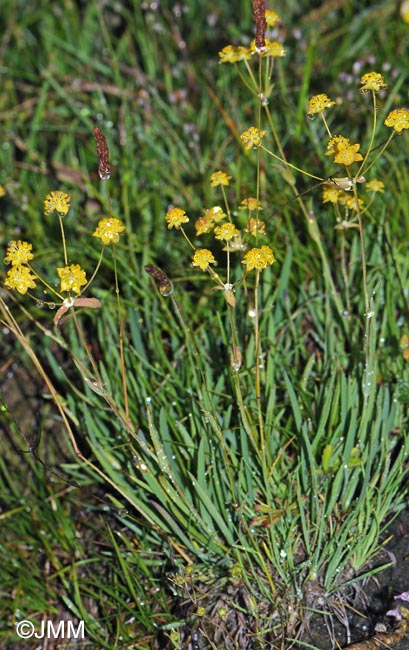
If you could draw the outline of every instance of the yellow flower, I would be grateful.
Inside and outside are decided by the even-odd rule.
[[[258,219],[250,218],[247,223],[245,229],[245,231],[255,236],[259,234],[265,234],[265,230],[266,226],[264,222]]]
[[[250,42],[250,52],[255,53],[264,58],[269,57],[281,57],[285,56],[285,49],[281,43],[275,41],[271,41],[267,38],[265,38],[265,46],[262,51],[256,48],[255,38]]]
[[[210,177],[210,185],[211,187],[215,187],[220,185],[227,186],[229,185],[229,182],[232,177],[230,176],[226,173],[222,171],[215,171]]]
[[[343,190],[338,188],[333,185],[329,186],[324,186],[323,191],[323,203],[329,203],[336,204],[340,202],[340,197],[344,194]]]
[[[360,212],[364,206],[364,202],[361,198],[357,198],[353,196],[345,194],[345,201],[343,201],[343,205],[347,208],[351,210],[356,212]]]
[[[268,26],[273,27],[277,24],[281,22],[280,18],[274,11],[270,10],[266,10],[265,14],[266,20]]]
[[[225,214],[220,206],[214,206],[214,207],[207,209],[202,217],[199,218],[195,223],[196,232],[197,236],[204,234],[210,233],[213,229],[216,223],[218,223],[226,218],[226,214]]]
[[[260,204],[260,203],[256,198],[252,197],[248,197],[242,201],[239,207],[239,209],[246,209],[249,211],[261,210],[263,209]]]
[[[44,206],[45,214],[52,214],[55,210],[59,215],[63,216],[67,214],[70,207],[69,203],[71,199],[69,195],[60,191],[53,191],[47,195],[44,202]]]
[[[26,294],[27,290],[35,287],[36,285],[34,281],[36,277],[34,274],[32,274],[29,268],[25,266],[14,266],[7,272],[7,276],[4,282],[5,286],[11,289],[15,289],[21,294]]]
[[[262,246],[261,248],[254,248],[247,252],[243,259],[241,263],[246,265],[246,271],[248,272],[254,269],[259,270],[265,269],[269,265],[273,264],[275,260],[273,252],[270,247],[266,246]]]
[[[384,122],[385,125],[389,127],[393,127],[394,131],[399,133],[403,130],[409,128],[409,111],[406,109],[394,109],[389,113]]]
[[[250,49],[244,46],[240,46],[226,45],[218,54],[220,59],[219,63],[235,63],[243,60],[247,60],[251,58],[252,53]]]
[[[192,264],[194,267],[198,267],[203,271],[207,269],[210,264],[215,264],[216,260],[210,250],[206,249],[200,249],[195,251],[192,260]]]
[[[219,240],[223,240],[228,241],[236,237],[240,234],[239,230],[230,222],[225,223],[220,225],[215,228],[215,238]]]
[[[175,228],[179,230],[183,223],[188,223],[189,219],[185,211],[181,209],[177,208],[173,208],[166,213],[165,218],[168,224],[168,229]]]
[[[334,162],[348,166],[355,162],[363,160],[362,155],[358,153],[360,146],[359,144],[350,144],[350,140],[341,136],[336,136],[331,138],[327,147],[326,155],[334,155]]]
[[[243,144],[245,150],[249,150],[252,148],[256,148],[261,146],[263,138],[267,131],[262,131],[256,127],[250,127],[243,132],[240,136],[241,143]]]
[[[326,155],[331,155],[340,149],[345,148],[349,145],[349,140],[346,138],[342,136],[335,136],[330,139],[330,140],[327,146],[327,150]]]
[[[105,218],[100,220],[96,229],[92,236],[100,239],[103,245],[109,245],[110,243],[114,244],[118,243],[120,233],[124,231],[125,227],[119,219],[113,218]]]
[[[261,55],[266,57],[270,56],[276,58],[285,56],[286,52],[282,44],[278,42],[274,41],[269,42],[269,39],[265,39],[266,51]]]
[[[383,182],[376,179],[372,179],[374,180],[367,182],[366,187],[366,191],[371,193],[384,192],[384,184]]]
[[[0,197],[1,197],[5,196],[6,192],[5,188],[1,185],[0,186]]]
[[[309,116],[323,112],[326,109],[334,106],[336,102],[331,100],[326,94],[322,93],[311,97],[308,103],[307,110],[307,114]]]
[[[204,216],[210,219],[215,223],[217,223],[221,221],[226,218],[226,214],[224,213],[222,208],[219,206],[215,206],[206,210]]]
[[[352,145],[349,145],[346,149],[342,149],[335,154],[334,158],[334,162],[340,164],[347,166],[349,166],[355,162],[363,160],[363,156],[358,152],[360,148],[360,144],[356,144]]]
[[[212,231],[214,226],[214,222],[212,218],[205,215],[205,216],[198,218],[195,223],[196,235],[199,236],[203,234],[207,234],[211,232]]]
[[[34,257],[32,253],[31,254],[32,246],[30,243],[19,240],[17,241],[12,241],[9,245],[7,250],[7,254],[4,260],[6,263],[10,263],[14,266],[20,266],[29,262]]]
[[[382,88],[386,88],[387,86],[382,75],[379,73],[374,72],[370,72],[363,75],[360,80],[361,85],[360,91],[366,92],[370,90],[377,92]]]
[[[72,291],[77,294],[81,293],[81,286],[87,284],[86,273],[78,264],[64,267],[57,268],[57,272],[61,282],[61,292],[68,291]]]

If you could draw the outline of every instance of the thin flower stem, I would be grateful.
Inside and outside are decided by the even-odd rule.
[[[324,114],[325,113],[321,112],[320,115],[325,127],[328,134],[330,138],[332,138],[332,134],[330,130]]]
[[[32,266],[28,263],[27,265],[30,270],[35,274],[37,279],[46,287],[49,292],[53,294],[57,297],[62,301],[64,300],[63,296],[54,289],[43,277],[38,274]],[[33,296],[29,295],[35,299],[33,300],[39,300]]]
[[[115,282],[115,290],[117,302],[117,313],[119,325],[119,346],[121,370],[122,384],[124,404],[125,418],[126,422],[129,423],[129,406],[127,384],[126,368],[125,364],[124,347],[124,338],[123,334],[124,328],[124,319],[122,314],[120,296],[120,292],[118,280],[118,273],[117,264],[116,247],[113,247],[114,272]]]
[[[245,405],[240,380],[239,372],[233,372],[233,379],[237,403],[244,428],[255,449],[259,452],[259,442],[256,429],[252,423],[248,410]],[[233,354],[235,358],[237,358],[236,351],[238,346],[237,339],[237,335],[233,313],[233,308],[228,305],[228,312],[232,342]]]
[[[254,294],[254,313],[255,311],[254,322],[255,348],[255,358],[256,362],[255,375],[255,394],[257,406],[259,434],[260,451],[263,459],[265,456],[264,425],[261,404],[261,380],[260,376],[261,358],[262,354],[261,349],[261,345],[259,325],[259,289],[260,271],[256,269],[256,274]]]
[[[347,264],[346,257],[347,259],[346,250],[346,243],[345,228],[341,232],[341,272],[343,277],[345,290],[345,294],[346,308],[348,313],[352,312],[351,311],[351,306],[349,285],[349,281],[347,269]]]
[[[225,285],[219,275],[209,266],[208,266],[207,270],[212,279],[214,280],[217,285],[224,289],[225,287]]]
[[[383,154],[386,149],[389,145],[391,141],[396,134],[396,131],[392,131],[388,139],[384,145],[373,160],[371,162],[364,170],[365,174],[370,170],[377,161]]]
[[[283,157],[281,157],[276,154],[263,145],[259,147],[275,159],[283,163],[287,167],[299,172],[306,176],[319,181],[325,182],[326,179],[317,176],[306,171],[287,161],[283,153]]]
[[[182,226],[181,225],[180,229],[185,239],[191,248],[195,251],[196,249],[192,242],[190,240],[188,236]]]
[[[374,91],[372,91],[373,107],[373,113],[372,128],[370,140],[369,145],[367,151],[355,176],[357,179],[362,175],[362,171],[365,167],[365,165],[370,154],[371,153],[375,137],[377,118],[376,95]],[[368,172],[369,167],[364,171]]]
[[[89,287],[92,283],[99,270],[103,257],[105,248],[104,246],[101,250],[99,258],[95,269],[90,279],[82,291],[83,294]]]
[[[221,187],[223,198],[227,216],[229,221],[232,222],[231,213],[225,189],[223,185],[221,185]]]
[[[361,252],[362,275],[365,309],[365,325],[364,344],[365,366],[362,388],[364,400],[364,410],[368,406],[368,402],[371,392],[371,383],[374,377],[374,360],[371,352],[374,334],[374,328],[372,324],[375,320],[374,310],[370,303],[367,275],[367,266],[364,231],[362,213],[359,208],[358,197],[356,186],[354,186],[353,190],[358,209],[357,213]]]
[[[229,242],[227,242],[226,247],[227,247],[226,258],[226,282],[229,286],[230,282],[230,261],[231,263],[230,257]]]
[[[244,61],[249,76],[253,85],[249,84],[241,72],[239,66],[235,65],[236,71],[246,87],[249,89],[252,94],[258,96],[260,86],[257,82],[252,69],[247,60]]]
[[[231,464],[220,427],[212,412],[212,401],[206,373],[203,367],[202,357],[193,332],[187,321],[182,307],[173,293],[171,293],[171,300],[178,318],[182,326],[186,340],[188,353],[191,359],[191,366],[196,377],[196,383],[198,388],[199,398],[203,403],[203,409],[212,425],[213,429],[216,430],[218,439],[222,449],[231,493],[233,502],[237,502],[239,497],[238,493],[231,470]],[[229,315],[232,309],[229,308]]]
[[[309,233],[311,237],[316,244],[319,251],[323,268],[323,272],[328,284],[339,315],[343,318],[344,308],[341,299],[336,289],[327,258],[322,242],[320,231],[314,215],[306,209],[305,205],[296,188],[291,182],[290,184],[296,199],[305,217]],[[281,158],[269,150],[264,145],[260,145],[262,149],[287,166],[307,176],[320,181],[326,180],[307,172],[288,162],[286,159],[277,134],[275,128],[270,112],[267,106],[265,106],[268,121],[276,143],[281,155]]]
[[[255,309],[254,326],[255,340],[255,361],[256,365],[255,372],[255,392],[258,418],[259,440],[260,450],[262,459],[265,459],[264,440],[264,424],[261,407],[261,390],[260,367],[260,360],[262,353],[259,326],[259,287],[260,271],[256,270],[254,307]],[[258,127],[261,131],[262,111],[262,80],[263,60],[261,56],[258,67],[259,75],[259,99],[257,107],[257,119]],[[261,157],[261,149],[257,148],[257,158],[256,195],[257,205],[259,205],[260,193]]]
[[[68,261],[66,245],[65,234],[63,225],[63,221],[61,216],[59,213],[58,217],[60,226],[62,243],[63,248],[64,262],[65,266],[68,266]]]

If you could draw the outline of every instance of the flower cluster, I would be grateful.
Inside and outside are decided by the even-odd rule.
[[[195,227],[197,236],[210,233],[213,229],[216,224],[222,221],[226,218],[226,214],[225,214],[220,206],[214,206],[214,207],[207,209],[202,217],[198,218],[195,223]]]
[[[207,270],[210,264],[216,264],[216,260],[214,256],[210,250],[206,249],[199,249],[195,251],[192,260],[192,264],[194,267],[198,267],[203,271]]]
[[[409,109],[394,109],[389,113],[384,122],[385,125],[393,128],[395,132],[400,133],[404,130],[409,128]]]
[[[222,186],[228,214],[225,214],[221,206],[215,206],[206,210],[203,216],[199,217],[195,223],[196,236],[212,233],[215,239],[225,243],[223,250],[229,254],[237,252],[241,253],[246,252],[242,261],[248,272],[255,269],[259,272],[275,262],[274,253],[269,246],[262,246],[247,251],[247,246],[238,227],[232,222],[227,202],[227,198],[224,193],[224,187],[229,185],[231,177],[226,172],[218,171],[211,174],[210,183],[212,187]],[[230,306],[235,306],[235,299],[232,291],[232,287],[229,283],[220,285],[221,280],[210,267],[218,263],[212,251],[206,248],[196,249],[189,239],[187,234],[183,231],[184,236],[195,250],[192,259],[192,266],[211,273],[218,283],[218,288],[222,288],[225,293],[226,299]],[[179,208],[173,208],[164,215],[169,227],[179,228],[189,221],[185,211]],[[266,224],[258,218],[249,217],[243,232],[257,238],[264,235],[266,230]],[[258,198],[248,197],[240,201],[239,210],[245,210],[249,213],[257,213],[263,209]],[[264,133],[253,127],[249,128],[247,134],[252,143],[263,137]]]
[[[245,150],[249,150],[253,148],[257,148],[261,146],[263,137],[265,136],[266,132],[261,130],[256,127],[250,127],[243,132],[242,132],[240,136],[240,140]]]
[[[261,234],[265,234],[266,225],[262,220],[258,219],[250,218],[247,223],[245,228],[245,232],[249,233],[254,236],[256,237]]]
[[[249,211],[249,212],[254,211],[258,211],[262,210],[262,208],[259,200],[253,197],[250,197],[243,199],[241,203],[240,204],[239,209],[245,209]]]
[[[81,287],[87,284],[86,274],[84,270],[77,264],[73,265],[57,268],[57,272],[60,279],[60,288],[61,292],[72,292],[77,294],[81,294]]]
[[[346,166],[349,166],[355,162],[363,160],[362,155],[358,153],[360,148],[360,144],[350,144],[350,140],[342,136],[335,136],[330,139],[327,148],[326,155],[334,155],[334,163],[342,164]]]
[[[370,72],[365,74],[361,77],[360,82],[362,84],[361,89],[360,87],[361,92],[369,92],[367,91],[379,92],[382,88],[386,88],[387,86],[382,75],[379,73],[374,72]]]
[[[35,282],[36,276],[28,265],[34,256],[31,252],[32,246],[30,243],[19,240],[13,241],[9,244],[5,258],[5,262],[11,264],[11,268],[8,272],[4,283],[7,288],[18,291],[22,295],[26,294],[29,289],[35,288]]]
[[[65,216],[68,212],[70,208],[70,196],[60,191],[51,191],[46,197],[44,201],[44,208],[45,214],[50,215],[55,211],[61,216]]]
[[[236,63],[241,61],[250,59],[252,55],[252,51],[247,47],[243,46],[239,46],[227,45],[219,52],[219,63]]]
[[[274,27],[281,22],[281,20],[277,13],[271,10],[266,10],[265,14],[266,20],[267,25],[270,27]]]
[[[254,269],[259,271],[264,269],[275,262],[275,258],[273,252],[271,248],[267,246],[263,246],[260,248],[254,248],[250,250],[245,254],[244,258],[241,263],[246,266],[246,271],[248,272]]]
[[[125,228],[121,221],[116,218],[105,218],[99,221],[98,226],[93,234],[93,236],[100,239],[104,246],[111,244],[116,244],[119,240],[119,236],[125,229]]]
[[[256,38],[253,39],[249,47],[241,45],[226,45],[219,53],[219,63],[235,63],[249,60],[255,53],[262,57],[281,57],[285,55],[285,51],[281,43],[275,41],[271,41],[265,37],[266,27],[274,27],[281,22],[280,18],[274,11],[266,10],[263,15],[256,12],[255,18],[256,28]]]
[[[384,193],[384,184],[383,182],[376,179],[374,179],[366,183],[366,191],[373,194],[378,193]]]
[[[282,44],[276,41],[271,41],[267,38],[265,38],[264,45],[262,49],[257,49],[256,42],[254,38],[250,44],[250,52],[259,54],[261,57],[266,58],[266,57],[279,58],[285,56],[286,52]]]
[[[184,210],[175,207],[169,210],[166,214],[165,218],[168,224],[168,229],[174,228],[176,229],[180,229],[183,223],[189,223],[189,218]]]
[[[13,266],[8,272],[4,283],[7,288],[13,289],[18,291],[22,295],[26,294],[27,290],[36,287],[35,280],[36,276],[32,273],[28,267],[24,266]]]
[[[11,264],[11,269],[8,271],[4,286],[15,290],[24,295],[30,289],[35,288],[36,284],[35,280],[40,280],[50,289],[49,285],[38,275],[32,269],[29,264],[34,257],[32,253],[32,246],[29,242],[20,241],[13,241],[9,244],[5,258],[6,264]],[[77,264],[66,265],[57,269],[57,273],[60,280],[60,292],[67,292],[81,295],[82,287],[87,284],[86,272]],[[99,238],[105,245],[118,243],[120,234],[126,229],[120,220],[115,218],[108,218],[100,220],[93,236]],[[46,197],[44,203],[44,210],[47,215],[57,212],[60,217],[69,213],[71,197],[62,191],[52,191]],[[92,299],[84,299],[92,302]]]
[[[225,172],[219,170],[219,171],[214,172],[210,177],[210,187],[224,186],[228,186],[230,181],[232,177],[230,176]]]
[[[323,94],[318,94],[311,97],[308,103],[307,110],[307,115],[310,116],[317,114],[322,113],[325,109],[330,108],[335,105],[336,102],[331,100],[326,94],[322,93]]]
[[[31,261],[34,257],[32,253],[32,244],[19,240],[17,241],[13,241],[9,244],[6,255],[4,259],[5,262],[14,266],[20,266],[26,264]]]
[[[226,222],[221,225],[216,227],[214,232],[215,238],[219,240],[223,240],[227,242],[240,235],[239,231],[233,223],[229,222]]]

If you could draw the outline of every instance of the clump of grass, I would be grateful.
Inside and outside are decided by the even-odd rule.
[[[371,101],[371,118],[365,145],[338,134],[326,116],[337,105],[324,93],[311,97],[305,113],[323,120],[315,130],[319,140],[329,139],[320,159],[331,158],[339,171],[321,174],[288,161],[271,104],[276,105],[275,63],[286,55],[284,45],[272,37],[280,18],[255,1],[256,42],[222,48],[219,60],[233,64],[254,100],[254,121],[239,136],[252,184],[252,192],[242,191],[236,161],[212,172],[209,180],[217,205],[205,206],[191,229],[188,205],[168,206],[163,224],[181,234],[191,255],[185,276],[160,269],[161,263],[145,254],[139,275],[129,277],[127,235],[111,207],[109,147],[100,128],[95,132],[100,182],[108,213],[93,233],[104,244],[88,282],[81,265],[73,265],[64,227],[71,200],[59,189],[46,198],[45,213],[57,212],[61,234],[63,267],[58,267],[60,289],[32,263],[31,244],[20,240],[10,243],[5,261],[11,263],[5,286],[26,296],[42,281],[50,307],[60,303],[54,320],[57,330],[42,332],[71,356],[82,383],[56,361],[54,351],[46,347],[44,361],[3,300],[0,304],[3,322],[11,329],[42,376],[62,418],[74,450],[86,471],[109,489],[112,504],[133,514],[120,517],[126,527],[148,527],[150,550],[168,556],[168,592],[173,595],[173,620],[158,620],[157,626],[175,648],[209,643],[229,648],[287,647],[298,640],[314,612],[345,618],[350,583],[379,571],[375,557],[387,519],[402,508],[408,495],[404,483],[409,442],[402,393],[399,401],[396,377],[404,375],[402,355],[391,370],[381,345],[390,335],[395,300],[402,312],[407,304],[394,279],[384,269],[385,252],[377,230],[383,211],[381,201],[383,181],[368,178],[396,134],[409,127],[408,111],[398,108],[379,118],[385,79],[373,70],[361,77],[361,89]],[[289,188],[304,220],[308,255],[301,259],[295,242],[284,247],[271,216],[270,165]],[[315,215],[296,186],[300,174],[322,182],[323,206]],[[115,298],[95,286],[104,256],[110,250]],[[381,123],[393,130],[377,149]],[[86,325],[77,308],[98,310]],[[334,223],[332,237],[323,236],[322,220]],[[131,585],[126,563],[122,562],[124,580]],[[365,187],[370,197],[365,203],[360,192]],[[150,573],[142,561],[135,570]],[[309,265],[311,255],[318,254],[319,262]],[[299,281],[305,270],[308,282]]]

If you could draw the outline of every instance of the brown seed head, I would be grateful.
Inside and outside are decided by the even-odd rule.
[[[253,18],[256,26],[255,43],[257,50],[262,51],[265,49],[265,35],[267,27],[265,12],[265,0],[253,0]]]
[[[145,270],[155,281],[161,294],[165,297],[169,296],[173,290],[172,282],[171,281],[162,270],[155,266],[151,265],[145,265]]]
[[[109,180],[111,173],[111,168],[109,160],[109,150],[106,138],[102,132],[98,127],[94,127],[93,132],[96,143],[98,158],[99,162],[98,173],[101,180]]]

